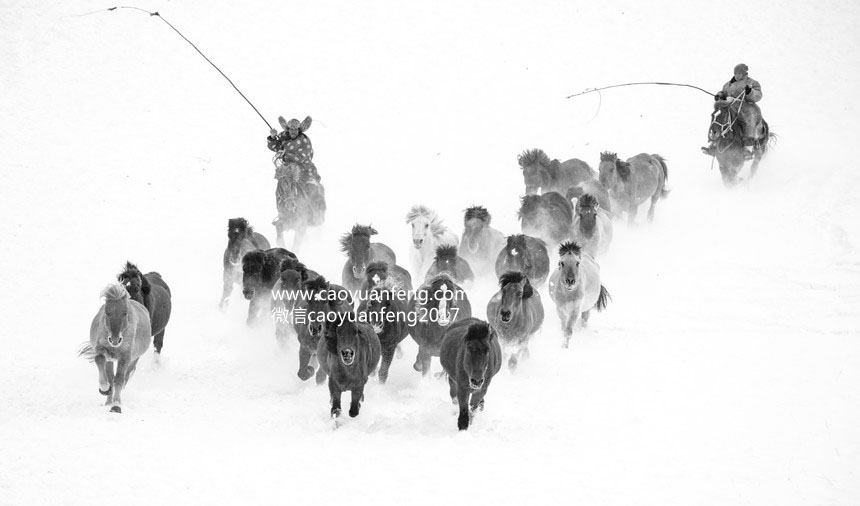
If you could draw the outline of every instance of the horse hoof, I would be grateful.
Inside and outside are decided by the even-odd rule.
[[[339,408],[332,408],[331,413],[331,418],[334,419],[339,417],[341,413],[341,409]]]
[[[99,393],[105,396],[109,396],[110,395],[112,391],[112,387],[110,387],[105,391],[101,390],[101,388],[99,388]]]
[[[413,366],[413,369],[418,372],[423,372],[423,367],[422,367],[420,362],[416,362]]]
[[[359,407],[355,406],[357,407],[351,407],[349,411],[349,416],[353,418],[359,415]]]
[[[121,407],[119,406],[113,406],[112,408],[111,406],[110,412],[115,413],[122,413]]]

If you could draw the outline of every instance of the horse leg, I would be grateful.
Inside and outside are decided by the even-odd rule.
[[[112,380],[109,380],[106,370],[106,358],[100,354],[95,356],[95,362],[97,366],[99,377],[99,393],[108,397],[111,393],[112,385]]]
[[[157,334],[153,338],[153,344],[155,349],[155,353],[160,354],[163,346],[163,341],[165,329],[161,329],[163,330]]]
[[[117,364],[116,374],[114,378],[113,391],[111,396],[109,396],[111,408],[109,412],[122,413],[121,404],[121,393],[125,385],[130,365],[128,359],[124,357],[120,357]]]
[[[355,418],[359,413],[361,400],[363,399],[363,394],[364,386],[353,389],[351,392],[351,401],[349,413],[349,416]]]
[[[223,276],[223,284],[222,297],[219,303],[219,309],[222,311],[226,310],[227,306],[229,303],[229,298],[232,293],[234,281],[233,273],[228,271],[228,269],[224,269]]]
[[[655,213],[656,204],[660,197],[661,190],[659,187],[655,193],[651,198],[651,204],[649,208],[647,218],[649,222],[653,222]]]
[[[586,311],[581,314],[582,324],[583,327],[587,327],[588,321],[590,314],[590,310],[589,310],[587,311]]]
[[[425,352],[423,348],[419,344],[419,350],[417,355],[416,360],[413,366],[414,370],[421,372],[425,377],[429,372],[430,366],[430,355]]]
[[[635,221],[638,211],[639,206],[635,203],[635,199],[631,199],[630,203],[628,205],[628,225],[635,225]]]
[[[311,352],[304,347],[300,347],[299,354],[299,368],[297,374],[299,378],[303,381],[307,380],[313,375],[315,371],[313,367],[309,365],[311,357]]]
[[[139,359],[135,359],[134,362],[133,360],[127,370],[126,375],[124,382],[125,385],[127,385],[136,370],[136,366],[138,362]]]
[[[579,311],[574,309],[569,316],[563,328],[563,339],[562,348],[568,348],[570,340],[572,336],[573,329],[579,316]]]
[[[467,385],[459,386],[458,384],[457,393],[457,400],[459,408],[458,425],[458,430],[467,430],[469,426],[471,419],[469,408],[469,391]]]
[[[511,353],[510,357],[508,361],[508,365],[509,371],[513,374],[516,370],[518,363],[519,350]]]
[[[326,380],[327,376],[326,372],[324,371],[322,367],[318,367],[316,371],[315,380],[316,384],[318,385],[322,385],[325,380]],[[313,366],[310,367],[313,368]]]
[[[382,353],[381,364],[379,370],[379,382],[382,384],[386,383],[388,376],[390,366],[393,360],[395,351],[395,347],[391,346],[383,350]]]
[[[279,217],[275,225],[276,229],[276,242],[277,246],[282,248],[285,247],[284,237],[284,231],[285,227],[282,222],[280,216]]]
[[[401,346],[398,344],[395,349],[395,357],[399,359],[402,358],[403,354],[403,352]]]
[[[473,414],[477,411],[483,411],[484,405],[484,398],[486,394],[488,389],[488,385],[485,379],[485,383],[481,389],[476,392],[473,392],[471,396],[470,407]]]
[[[329,378],[328,384],[330,393],[330,397],[331,411],[330,413],[332,418],[336,418],[340,416],[341,412],[341,395],[342,393],[332,378]]]

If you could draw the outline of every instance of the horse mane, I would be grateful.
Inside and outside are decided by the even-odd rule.
[[[353,227],[350,232],[343,235],[340,240],[341,248],[341,252],[349,252],[354,236],[364,236],[369,237],[378,233],[372,226],[368,226],[356,224]]]
[[[527,236],[523,234],[515,234],[507,237],[507,249],[511,249],[515,248],[519,246],[526,250],[527,246]]]
[[[435,255],[435,260],[456,260],[458,251],[458,247],[455,245],[441,245],[436,248]]]
[[[287,257],[282,261],[280,269],[282,273],[287,270],[292,270],[296,271],[300,274],[302,281],[307,280],[308,275],[306,266],[296,258],[291,257]]]
[[[123,277],[130,277],[137,276],[141,281],[141,287],[140,289],[143,294],[149,294],[151,290],[151,286],[149,282],[141,272],[137,266],[129,261],[127,261],[123,271],[117,276],[118,281],[121,281]],[[160,274],[156,273],[160,278]]]
[[[490,225],[492,217],[486,208],[482,206],[473,206],[466,209],[464,217],[464,223],[472,219],[478,219],[482,221],[486,225]]]
[[[319,277],[309,280],[305,281],[303,284],[303,288],[307,291],[313,293],[313,292],[322,291],[326,290],[330,288],[330,284],[321,274]]]
[[[410,223],[419,217],[426,217],[431,223],[436,221],[438,218],[437,212],[424,205],[414,205],[406,215],[406,223]]]
[[[522,169],[536,163],[548,168],[551,162],[549,158],[543,150],[539,149],[525,150],[521,155],[518,156],[518,162],[521,168]]]
[[[385,261],[375,261],[366,266],[366,271],[369,276],[371,272],[381,272],[388,273],[389,267],[388,263]]]
[[[122,284],[117,282],[108,285],[100,292],[100,297],[104,297],[106,301],[121,301],[128,298],[129,296],[128,292]]]
[[[630,163],[626,162],[619,159],[615,161],[615,165],[616,171],[618,175],[622,181],[627,181],[629,178],[631,173],[630,168]]]
[[[605,151],[600,153],[600,160],[601,162],[608,161],[613,162],[618,159],[617,158],[617,154],[614,152]]]
[[[568,241],[560,245],[559,250],[559,256],[563,256],[567,254],[573,254],[577,256],[581,256],[581,247],[573,241]]]
[[[599,204],[597,199],[591,194],[583,193],[579,198],[577,204],[577,208],[597,208]]]
[[[490,330],[490,325],[486,322],[482,321],[478,321],[469,326],[465,336],[465,341],[467,342],[477,340],[491,339]]]
[[[433,277],[426,284],[434,294],[438,290],[441,285],[446,283],[448,284],[455,285],[454,281],[448,272],[441,272]]]
[[[239,229],[239,233],[242,234],[246,233],[251,235],[253,232],[253,227],[249,225],[248,221],[244,218],[238,218],[228,219],[228,231],[234,228]]]
[[[540,204],[542,200],[540,195],[528,195],[521,198],[521,205],[517,215],[519,220],[525,215],[535,210]]]
[[[525,274],[521,272],[517,271],[508,271],[500,276],[499,281],[499,285],[502,289],[509,284],[514,283],[519,283],[526,279],[527,279]]]

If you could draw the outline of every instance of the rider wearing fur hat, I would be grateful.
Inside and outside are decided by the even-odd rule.
[[[738,121],[743,129],[743,140],[746,160],[752,158],[756,140],[762,136],[761,111],[757,103],[762,97],[761,84],[748,76],[748,65],[741,63],[734,67],[734,75],[723,87],[721,91],[714,95],[715,101],[725,100],[732,106],[732,110],[738,113]],[[714,155],[715,141],[711,141],[710,146],[701,148],[705,154]]]

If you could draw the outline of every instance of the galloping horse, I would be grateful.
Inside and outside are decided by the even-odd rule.
[[[267,250],[271,247],[269,242],[262,234],[255,232],[246,219],[242,218],[228,219],[228,243],[223,255],[223,289],[219,309],[225,309],[229,302],[229,298],[232,292],[234,284],[241,284],[242,278],[241,260],[246,253],[259,249]]]
[[[276,229],[276,242],[279,247],[285,247],[284,232],[291,230],[295,231],[293,249],[299,248],[304,238],[307,228],[324,224],[326,207],[324,186],[319,182],[310,178],[303,174],[303,169],[294,163],[284,163],[277,155],[275,159],[276,173],[275,177],[278,181],[276,192],[276,201],[278,216],[272,223]]]
[[[410,249],[410,261],[413,275],[419,279],[423,279],[438,247],[444,245],[457,245],[459,240],[455,233],[448,229],[438,217],[437,212],[423,205],[414,205],[406,215],[406,223],[411,226],[413,248]]]
[[[437,248],[434,260],[427,272],[425,280],[429,280],[442,273],[448,273],[454,281],[462,285],[467,288],[470,288],[475,278],[474,274],[468,262],[462,257],[458,255],[458,250],[456,245],[444,245]]]
[[[613,236],[613,227],[611,218],[608,213],[602,210],[598,201],[595,197],[589,194],[584,194],[576,200],[572,231],[573,240],[578,244],[588,253],[595,257],[607,252]]]
[[[605,211],[611,216],[611,199],[608,190],[597,179],[584,182],[576,186],[569,188],[566,194],[567,201],[571,201],[575,198],[578,198],[585,194],[588,194],[596,198],[601,209]]]
[[[723,182],[727,187],[731,187],[739,182],[738,174],[744,166],[743,128],[736,119],[736,114],[730,104],[725,101],[716,101],[709,129],[709,140],[715,141],[714,156],[718,162]],[[769,126],[765,120],[761,119],[762,130],[761,135],[754,143],[753,159],[750,168],[749,179],[753,178],[756,174],[759,164],[766,153],[768,146],[775,135],[769,131]]]
[[[668,172],[666,162],[661,156],[642,153],[630,158],[626,161],[621,161],[614,152],[602,152],[601,157],[601,162],[599,166],[600,182],[608,189],[616,215],[620,216],[622,212],[627,212],[629,223],[633,225],[640,205],[650,198],[651,205],[648,212],[648,220],[653,221],[656,203],[661,198],[666,198],[669,192],[667,188]]]
[[[250,326],[260,321],[262,311],[271,312],[273,305],[273,300],[271,292],[280,277],[281,267],[284,261],[289,258],[296,260],[296,256],[291,252],[283,248],[272,248],[268,250],[257,250],[246,254],[242,259],[243,279],[243,294],[246,300],[250,300],[248,315],[246,322]]]
[[[378,232],[370,226],[355,224],[351,231],[343,235],[340,240],[341,250],[346,253],[348,258],[342,270],[342,284],[349,290],[358,290],[365,278],[365,272],[369,263],[376,261],[383,261],[391,265],[396,265],[396,256],[393,250],[385,244],[376,242],[372,244],[369,239]]]
[[[518,156],[518,162],[523,174],[526,195],[538,195],[552,191],[558,192],[563,196],[571,186],[575,186],[582,182],[595,178],[596,174],[586,162],[574,158],[561,163],[556,159],[550,160],[544,151],[538,149],[526,150]]]
[[[498,254],[495,266],[496,276],[500,277],[508,271],[518,271],[526,275],[534,288],[540,288],[546,280],[549,273],[549,255],[545,244],[542,240],[522,234],[508,236],[506,244]]]
[[[472,206],[465,210],[464,219],[464,230],[458,253],[467,260],[477,276],[493,273],[496,259],[499,252],[504,247],[506,240],[504,234],[491,226],[492,217],[486,208],[479,206]]]
[[[160,354],[163,344],[165,329],[170,317],[172,306],[170,287],[163,280],[160,274],[152,271],[144,276],[134,264],[127,262],[123,272],[117,276],[118,281],[123,284],[133,300],[144,305],[149,315],[155,353]]]
[[[528,344],[530,339],[540,328],[544,319],[544,310],[539,293],[533,289],[527,277],[522,272],[510,271],[500,276],[499,283],[500,289],[490,300],[487,307],[487,318],[495,330],[501,343],[510,354],[508,365],[511,372],[515,371],[520,355],[528,356]]]
[[[390,280],[377,287],[371,289],[368,298],[361,302],[356,313],[360,321],[366,321],[372,328],[379,339],[381,347],[381,364],[379,370],[379,381],[384,384],[387,380],[389,369],[399,345],[409,333],[408,318],[408,300],[405,293],[395,288]]]
[[[138,360],[148,349],[152,334],[148,310],[140,303],[131,299],[129,294],[123,285],[117,283],[106,287],[101,294],[105,301],[92,321],[90,331],[90,340],[80,348],[78,355],[96,363],[99,376],[99,392],[107,397],[105,404],[111,406],[110,412],[121,413],[121,393],[135,371]],[[116,374],[114,374],[114,362],[116,362]]]
[[[560,246],[559,253],[560,259],[557,270],[553,272],[549,282],[549,294],[555,304],[561,323],[563,334],[562,347],[568,348],[574,326],[581,316],[583,325],[587,324],[591,309],[602,311],[611,298],[607,290],[601,284],[599,267],[594,259],[588,253],[583,253],[577,244],[568,242]]]
[[[419,350],[413,368],[425,375],[429,374],[432,356],[439,356],[442,339],[445,329],[452,323],[471,317],[471,306],[465,291],[453,281],[447,273],[443,273],[423,284],[409,301],[408,312],[412,317],[410,321],[410,334],[419,346]]]
[[[572,205],[563,195],[556,192],[549,192],[542,195],[528,195],[522,198],[518,214],[523,234],[539,238],[549,245],[556,245],[569,238],[573,215]]]
[[[328,375],[328,383],[330,395],[331,418],[339,417],[341,413],[341,397],[343,392],[349,390],[351,394],[349,417],[356,417],[359,413],[361,403],[364,399],[364,389],[370,374],[376,370],[380,360],[381,348],[380,342],[370,325],[346,320],[327,331],[324,338],[320,340],[316,351],[321,371]]]
[[[320,340],[330,332],[335,330],[334,326],[339,320],[340,315],[351,312],[353,302],[346,289],[330,284],[324,277],[320,276],[303,283],[302,290],[305,295],[295,304],[295,314],[302,315],[301,321],[294,321],[300,346],[299,353],[299,368],[297,372],[298,377],[304,381],[308,379],[316,373],[316,384],[322,384],[327,374],[322,368],[317,369],[313,363],[317,358],[317,351]]]

